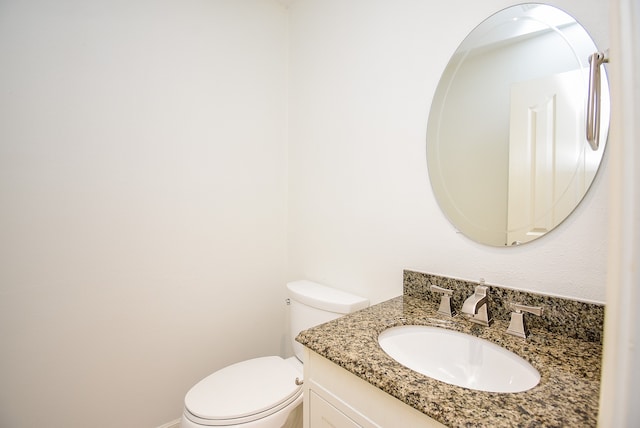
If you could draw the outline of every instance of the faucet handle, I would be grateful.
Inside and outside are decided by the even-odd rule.
[[[528,334],[528,330],[524,318],[524,312],[526,312],[540,317],[544,313],[543,307],[528,306],[517,303],[511,303],[510,306],[513,311],[511,314],[511,320],[506,333],[522,338],[526,338]]]
[[[544,311],[543,307],[540,307],[528,306],[517,303],[511,303],[510,306],[516,313],[527,312],[535,315],[540,316],[542,315]]]
[[[437,312],[440,314],[452,317],[455,315],[455,311],[453,310],[451,302],[451,298],[453,293],[453,290],[448,289],[440,287],[435,285],[431,285],[429,290],[436,292],[443,294],[442,295],[439,308]]]

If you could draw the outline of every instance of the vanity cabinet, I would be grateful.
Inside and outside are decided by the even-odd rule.
[[[304,428],[389,428],[417,426],[428,428],[433,427],[445,427],[438,422],[368,383],[309,349],[305,347],[304,380]]]

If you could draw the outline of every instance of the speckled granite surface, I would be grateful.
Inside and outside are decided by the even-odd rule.
[[[297,339],[302,344],[359,377],[449,427],[591,427],[597,424],[601,355],[601,344],[597,341],[590,341],[555,332],[539,326],[530,325],[531,335],[525,340],[506,334],[508,322],[497,316],[492,327],[483,327],[472,323],[461,316],[451,318],[437,314],[437,304],[425,299],[406,294],[300,333]],[[480,392],[447,384],[420,374],[404,367],[385,354],[378,344],[377,337],[384,329],[400,325],[433,325],[468,333],[498,344],[526,359],[540,372],[541,378],[539,385],[528,391],[510,394]]]
[[[528,326],[542,328],[550,332],[557,333],[574,338],[602,343],[602,338],[604,319],[604,306],[602,305],[537,294],[486,284],[490,286],[489,300],[491,313],[494,319],[510,320],[511,312],[509,302],[518,303],[530,306],[540,306],[544,308],[544,312],[542,316],[525,315]],[[403,271],[403,294],[421,298],[439,304],[441,294],[430,291],[430,284],[453,290],[452,305],[455,309],[461,308],[465,299],[473,293],[475,286],[479,283],[430,274],[407,270]]]

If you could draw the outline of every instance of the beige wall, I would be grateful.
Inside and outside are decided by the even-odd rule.
[[[283,353],[286,174],[286,10],[276,2],[256,0],[118,1],[79,0],[43,1],[6,0],[0,4],[0,427],[154,427],[181,416],[183,396],[193,383],[230,362],[259,355]]]

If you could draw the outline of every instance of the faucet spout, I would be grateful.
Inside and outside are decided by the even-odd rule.
[[[466,299],[464,303],[462,308],[462,312],[469,315],[477,315],[479,310],[481,306],[487,303],[487,295],[482,296],[478,296],[477,290],[475,293]]]
[[[479,285],[475,287],[475,292],[465,300],[461,312],[468,315],[471,321],[485,326],[489,326],[492,320],[489,314],[488,305],[488,286]]]

